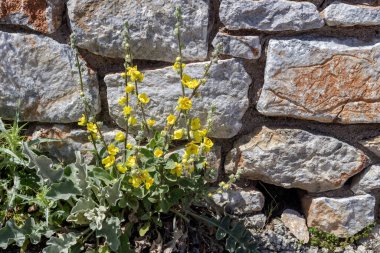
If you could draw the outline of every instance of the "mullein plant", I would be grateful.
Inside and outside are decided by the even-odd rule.
[[[82,100],[84,113],[77,124],[87,130],[89,140],[93,145],[95,164],[86,164],[80,154],[76,151],[76,162],[68,165],[56,164],[49,158],[33,151],[28,143],[22,142],[24,165],[35,170],[38,183],[43,187],[34,203],[39,203],[45,214],[45,221],[39,222],[28,214],[22,222],[7,221],[4,227],[0,228],[0,248],[4,248],[13,243],[26,249],[29,242],[38,243],[43,235],[49,239],[43,252],[92,252],[99,250],[103,252],[133,252],[133,239],[143,235],[147,241],[162,237],[163,225],[162,216],[177,217],[186,222],[194,218],[218,228],[216,235],[217,239],[226,239],[226,249],[231,252],[253,252],[251,245],[251,236],[240,223],[233,223],[227,216],[220,220],[213,218],[212,212],[204,208],[205,213],[199,214],[193,210],[193,205],[210,201],[208,182],[213,179],[214,171],[207,162],[207,155],[215,144],[208,136],[210,119],[204,128],[201,118],[192,117],[193,98],[201,95],[198,89],[206,84],[213,64],[217,64],[220,47],[212,54],[210,62],[206,64],[202,78],[196,78],[189,76],[182,55],[183,46],[181,39],[182,19],[181,10],[177,8],[175,34],[178,41],[179,53],[172,68],[179,74],[181,93],[177,99],[177,104],[170,115],[164,115],[166,124],[160,131],[156,124],[157,118],[148,117],[147,106],[150,102],[148,94],[139,91],[144,84],[144,75],[133,62],[127,22],[123,31],[123,47],[125,51],[125,69],[121,75],[124,81],[124,91],[118,100],[124,116],[126,128],[122,131],[117,132],[111,142],[107,143],[102,132],[102,123],[97,121],[86,93],[87,88],[82,75],[83,71],[74,34],[70,38],[75,54],[75,59],[79,75],[80,96]],[[234,175],[227,183],[221,183],[218,192],[227,190],[236,179]],[[176,143],[186,143],[182,151],[172,151]],[[92,249],[84,246],[89,241],[95,242]]]

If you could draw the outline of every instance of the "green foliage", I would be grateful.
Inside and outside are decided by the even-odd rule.
[[[118,101],[124,112],[126,128],[124,132],[119,132],[111,142],[107,143],[102,135],[101,122],[97,122],[85,93],[85,86],[74,36],[71,44],[76,52],[76,63],[80,77],[81,98],[84,106],[84,113],[77,124],[86,128],[89,139],[93,145],[94,162],[86,165],[78,150],[75,163],[67,165],[55,162],[38,151],[35,147],[44,142],[50,142],[55,140],[39,139],[27,143],[22,136],[22,129],[16,117],[13,125],[9,126],[0,121],[0,202],[1,208],[0,247],[5,248],[14,243],[25,251],[29,242],[37,244],[43,236],[48,239],[44,253],[94,251],[83,246],[88,240],[96,241],[95,252],[121,252],[125,253],[133,252],[133,240],[138,237],[153,237],[163,226],[162,216],[175,215],[188,222],[188,216],[200,220],[218,228],[217,239],[226,241],[226,249],[230,252],[255,252],[251,234],[239,223],[233,223],[228,216],[220,220],[197,214],[191,211],[192,204],[208,201],[208,183],[214,173],[207,163],[207,156],[214,144],[207,136],[210,127],[199,119],[191,116],[192,99],[201,95],[197,90],[201,85],[205,85],[212,65],[217,63],[218,53],[214,53],[201,78],[195,78],[188,76],[182,59],[181,26],[182,20],[179,8],[176,13],[177,23],[175,30],[179,47],[179,54],[173,66],[179,77],[182,96],[178,97],[178,103],[172,114],[166,115],[164,119],[167,123],[162,129],[155,127],[156,118],[149,116],[146,106],[151,99],[144,93],[140,94],[138,87],[143,84],[144,74],[133,65],[129,42],[128,27],[124,30],[125,67],[123,88],[125,92]],[[231,177],[228,183],[222,182],[220,191],[228,189],[238,177]],[[134,145],[128,141],[131,133],[136,133]],[[184,143],[182,151],[178,151],[177,146]]]
[[[189,211],[188,214],[204,222],[213,227],[217,228],[216,237],[219,240],[226,239],[225,248],[228,251],[232,253],[252,253],[257,252],[253,236],[249,230],[245,228],[241,222],[234,222],[229,216],[225,216],[219,220],[212,218],[207,217],[203,215],[198,215]]]
[[[349,237],[343,238],[338,237],[331,233],[325,232],[318,229],[314,227],[310,227],[309,230],[311,236],[310,240],[310,244],[313,246],[321,247],[322,248],[326,248],[330,250],[334,250],[338,247],[344,248],[345,247],[351,244],[357,243],[358,241],[362,239],[367,238],[370,236],[372,231],[376,224],[375,223],[366,227],[355,235]]]

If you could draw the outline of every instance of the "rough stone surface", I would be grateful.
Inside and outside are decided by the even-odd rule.
[[[26,26],[34,30],[44,33],[53,33],[60,27],[64,10],[64,1],[60,0],[1,0],[0,5],[0,24],[6,24],[19,25]]]
[[[93,148],[93,144],[88,140],[88,134],[85,130],[81,129],[73,129],[66,125],[60,124],[56,124],[52,126],[37,126],[34,131],[31,137],[30,135],[30,140],[34,140],[40,138],[46,138],[58,140],[55,142],[51,142],[40,144],[39,145],[40,150],[47,153],[59,161],[63,162],[67,164],[75,162],[75,151],[80,151],[86,162],[88,163],[92,162],[94,156],[92,152]],[[111,129],[104,127],[102,129],[104,139],[107,143],[111,143],[114,139],[115,135],[119,130],[115,129]],[[135,140],[129,135],[129,142],[135,145]],[[117,143],[115,145],[122,149],[122,144],[118,145]],[[102,148],[100,144],[98,148]]]
[[[355,123],[380,123],[380,85],[379,81],[380,75],[380,42],[373,42],[366,44],[355,39],[340,40],[331,38],[321,38],[303,37],[305,38],[274,40],[269,41],[268,55],[265,72],[265,82],[256,108],[263,114],[271,116],[288,116],[325,122],[337,122],[346,124]]]
[[[247,59],[258,59],[261,55],[261,47],[260,40],[259,36],[234,36],[222,33],[218,33],[214,39],[212,43],[215,48],[220,43],[223,47],[222,53],[226,55]]]
[[[362,26],[379,25],[380,23],[380,7],[376,7],[361,5],[354,5],[343,3],[338,1],[329,5],[323,12],[323,14],[326,24],[330,26],[353,26],[358,25]]]
[[[306,131],[295,129],[281,129],[262,127],[259,132],[244,136],[238,140],[231,152],[227,155],[225,168],[228,173],[232,173],[240,169],[242,173],[243,178],[262,181],[287,188],[298,188],[306,190],[310,192],[321,192],[340,188],[350,177],[363,170],[367,166],[368,158],[361,151],[334,138],[312,134]]]
[[[380,157],[380,136],[379,136],[372,138],[363,140],[359,142],[362,145],[375,154],[379,157]]]
[[[344,198],[310,197],[305,197],[302,202],[307,220],[307,225],[310,227],[315,227],[323,231],[335,234],[336,236],[343,237],[351,236],[357,233],[367,226],[374,222],[374,216],[375,198],[368,194],[366,195],[362,195]]]
[[[363,172],[356,176],[354,178],[351,185],[351,189],[354,193],[359,194],[371,193],[372,192],[376,190],[380,190],[380,165],[372,165],[363,171]]]
[[[132,50],[136,59],[142,59],[168,61],[172,61],[178,56],[178,50],[177,41],[173,32],[175,27],[176,21],[174,14],[177,4],[182,7],[184,30],[182,35],[183,43],[187,47],[183,52],[184,57],[189,60],[201,60],[206,58],[208,49],[207,45],[209,4],[209,0],[194,0],[190,1],[172,0],[146,0],[142,1],[130,0],[117,1],[111,0],[100,1],[86,0],[68,0],[68,13],[72,29],[76,33],[78,41],[78,46],[88,50],[96,54],[114,58],[124,58],[124,51],[122,47],[122,30],[124,22],[128,21],[130,28],[131,44]]]
[[[221,21],[227,29],[233,30],[246,29],[254,29],[264,31],[278,31],[291,30],[298,31],[319,28],[323,26],[324,22],[314,4],[306,2],[297,2],[282,0],[260,0],[256,1],[248,0],[242,0],[238,1],[234,0],[222,0],[219,14]]]
[[[212,197],[215,204],[220,207],[223,207],[226,212],[233,214],[250,214],[262,210],[264,203],[265,199],[263,194],[259,191],[255,189],[240,189],[238,190],[229,190],[222,193],[215,193]]]
[[[217,65],[212,66],[210,72],[211,74],[206,84],[199,88],[202,97],[193,99],[193,108],[190,113],[194,117],[200,117],[203,124],[206,124],[207,118],[211,108],[215,107],[216,111],[212,115],[212,122],[210,136],[217,138],[229,138],[237,134],[242,126],[241,120],[248,107],[248,89],[251,83],[251,79],[246,72],[242,63],[238,60],[227,60],[219,61]],[[145,71],[145,77],[144,82],[140,85],[139,92],[148,94],[151,100],[147,107],[147,113],[149,118],[156,118],[158,127],[166,125],[166,118],[169,114],[174,112],[178,98],[182,93],[178,75],[171,67],[161,69]],[[118,99],[124,94],[124,90],[123,85],[124,81],[119,74],[106,75],[105,80],[107,87],[107,97],[110,110],[110,115],[115,119],[117,124],[122,127],[125,125],[122,115],[122,107],[117,104]],[[201,78],[204,70],[205,62],[186,65],[185,73],[195,78]],[[186,90],[186,94],[190,94],[190,90]]]
[[[0,117],[11,119],[15,117],[18,101],[20,99],[20,119],[24,121],[32,121],[66,123],[75,122],[81,115],[83,111],[83,106],[80,97],[80,88],[78,83],[79,77],[77,69],[74,63],[74,51],[67,45],[60,44],[49,38],[37,35],[29,35],[13,33],[0,32],[0,82]],[[89,101],[97,113],[100,109],[99,93],[96,76],[83,62],[84,76],[84,81],[86,84]]]
[[[249,215],[243,218],[245,227],[247,228],[262,229],[265,227],[267,220],[267,218],[265,214],[259,213],[257,214]]]
[[[306,226],[306,222],[305,218],[303,218],[301,214],[294,210],[290,209],[285,209],[287,210],[284,210],[281,216],[281,219],[284,224],[289,230],[297,239],[304,243],[308,243],[310,238],[309,237],[308,227]]]

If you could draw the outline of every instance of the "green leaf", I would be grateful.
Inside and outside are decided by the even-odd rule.
[[[26,239],[30,239],[33,244],[39,243],[42,234],[45,234],[45,236],[50,237],[51,231],[46,229],[46,227],[36,224],[33,218],[28,218],[23,226],[19,228],[15,223],[13,219],[6,222],[5,226],[0,229],[0,248],[6,249],[10,244],[15,243],[19,248],[23,245]]]
[[[130,196],[126,195],[124,195],[124,197],[120,199],[118,205],[120,206],[118,207],[125,208],[127,206],[132,209],[135,210],[137,210],[139,206],[139,201],[136,199]]]
[[[65,142],[65,140],[61,139],[45,138],[38,138],[33,140],[27,141],[27,145],[29,146],[38,145],[44,143],[61,142]]]
[[[102,229],[96,231],[96,236],[99,237],[104,237],[111,250],[116,251],[117,251],[120,245],[120,241],[119,239],[121,232],[120,224],[120,220],[116,217],[111,217],[103,221],[102,225]]]
[[[150,223],[148,222],[144,224],[139,230],[139,235],[142,237],[143,236],[149,231],[150,227]]]
[[[167,185],[162,185],[158,188],[158,192],[161,193],[165,193],[169,192],[169,186]]]
[[[172,160],[168,160],[165,166],[166,171],[167,170],[171,170],[175,168],[176,166],[176,162]]]
[[[90,210],[95,208],[96,207],[96,203],[91,199],[90,199],[83,198],[79,199],[75,206],[72,209],[70,214],[67,219],[67,221],[72,222],[76,224],[83,225],[88,224],[90,223],[84,215],[84,213],[88,212]]]
[[[29,158],[29,165],[31,168],[35,168],[37,172],[37,174],[43,181],[47,181],[48,184],[59,182],[63,174],[63,169],[58,169],[58,170],[53,168],[53,163],[51,159],[45,156],[39,156],[34,153],[28,146],[26,142],[22,142],[23,149],[23,153]]]
[[[71,174],[70,178],[79,189],[81,189],[83,195],[87,192],[88,183],[87,181],[88,175],[87,171],[88,171],[87,165],[85,164],[79,151],[75,151],[76,158],[76,162],[73,164],[69,165],[71,169]]]
[[[145,156],[147,158],[154,158],[154,156],[153,152],[148,149],[142,148],[141,149],[140,147],[139,152]]]
[[[94,177],[101,180],[108,185],[112,184],[113,180],[113,177],[108,173],[110,172],[106,171],[102,168],[98,167],[94,167],[92,171],[94,175]]]
[[[112,186],[108,186],[103,189],[102,191],[102,195],[107,201],[110,206],[115,206],[117,205],[117,201],[123,197],[122,193],[120,189],[122,179],[118,179],[120,180]]]
[[[45,253],[69,253],[70,248],[76,244],[77,242],[77,238],[78,238],[77,234],[71,232],[67,234],[58,234],[58,237],[51,237],[46,243],[47,247],[44,248],[42,252]]]
[[[5,125],[1,119],[0,117],[0,131],[2,132],[6,132],[6,130]]]
[[[131,249],[130,238],[131,230],[133,226],[133,224],[128,222],[125,228],[124,232],[120,237],[120,245],[118,251],[118,253],[135,253],[135,251]]]
[[[20,158],[20,157],[10,150],[5,148],[0,148],[0,153],[3,153],[9,155],[11,157],[10,161],[16,164],[23,166],[27,166],[27,162],[26,162]]]
[[[245,228],[244,225],[238,222],[238,223],[232,225],[231,219],[228,217],[223,217],[220,221],[214,218],[210,218],[203,215],[199,215],[190,211],[185,212],[191,216],[207,224],[218,228],[216,237],[222,239],[227,237],[226,242],[225,249],[231,253],[236,252],[241,252],[250,253],[257,252],[254,242],[253,236],[250,231]]]
[[[217,240],[221,240],[228,234],[225,232],[225,228],[228,228],[230,221],[229,217],[227,216],[226,216],[222,218],[220,222],[220,226],[217,231],[216,234],[216,238]]]
[[[47,192],[46,197],[48,199],[54,200],[58,200],[62,199],[63,200],[67,200],[71,197],[81,194],[80,190],[76,188],[73,182],[71,181],[62,181],[64,182],[56,183],[52,184],[49,191]]]

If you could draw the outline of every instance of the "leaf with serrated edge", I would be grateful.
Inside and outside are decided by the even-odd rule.
[[[102,225],[102,229],[96,231],[96,236],[99,237],[104,237],[109,246],[113,251],[117,251],[120,245],[120,241],[119,239],[121,232],[120,224],[120,220],[116,217],[112,217],[105,220],[104,220]]]
[[[67,200],[71,197],[81,194],[81,192],[77,189],[72,181],[63,181],[65,182],[56,183],[52,184],[50,189],[45,196],[49,199],[54,200],[58,200],[62,199],[63,200]]]
[[[51,159],[45,156],[39,156],[34,153],[28,146],[26,142],[22,142],[23,149],[23,153],[29,158],[29,166],[36,169],[37,173],[37,174],[43,181],[47,181],[48,184],[59,182],[63,174],[63,169],[58,170],[53,168],[53,163]]]

